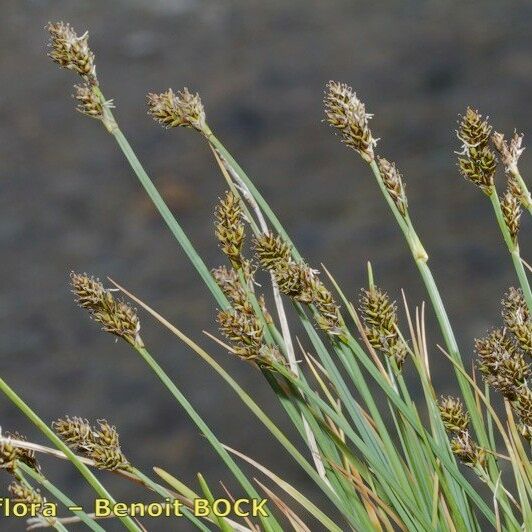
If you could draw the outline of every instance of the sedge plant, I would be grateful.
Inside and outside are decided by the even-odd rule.
[[[412,254],[431,304],[410,307],[404,295],[400,306],[380,286],[369,264],[367,285],[357,292],[342,289],[324,265],[321,273],[304,259],[267,200],[211,127],[200,96],[186,89],[147,94],[148,115],[169,130],[182,128],[199,134],[228,188],[214,210],[214,235],[225,263],[211,269],[203,261],[134,152],[113,113],[113,103],[103,95],[87,33],[79,36],[69,24],[49,23],[51,60],[79,76],[73,92],[81,113],[98,121],[114,140],[188,260],[192,263],[213,299],[213,329],[205,334],[230,354],[259,371],[295,430],[288,436],[272,420],[265,409],[203,346],[139,297],[111,279],[103,282],[87,274],[71,273],[71,286],[77,302],[104,331],[124,340],[168,392],[168,401],[175,401],[176,415],[188,415],[236,483],[238,493],[208,482],[201,472],[192,486],[155,464],[151,477],[134,467],[130,452],[125,456],[115,427],[102,419],[93,424],[78,417],[62,417],[49,426],[1,379],[0,388],[53,444],[53,448],[27,441],[16,433],[0,437],[0,465],[15,478],[10,491],[14,499],[39,506],[41,513],[27,524],[32,528],[53,527],[61,531],[78,522],[95,531],[106,527],[99,517],[79,510],[63,517],[47,517],[40,487],[68,511],[73,501],[39,469],[36,452],[71,461],[99,495],[115,502],[94,471],[106,471],[141,485],[161,500],[179,502],[189,523],[200,530],[272,531],[345,530],[464,531],[532,529],[531,492],[532,392],[529,387],[532,346],[532,300],[527,269],[518,240],[522,208],[531,213],[532,201],[518,164],[523,151],[522,134],[507,139],[470,107],[458,124],[460,172],[489,198],[516,272],[516,287],[509,287],[501,303],[500,325],[473,342],[477,358],[472,372],[466,369],[462,355],[470,346],[459,347],[452,324],[429,264],[429,254],[415,228],[403,178],[395,163],[380,155],[364,104],[346,83],[328,82],[324,100],[325,120],[337,131],[343,143],[367,164]],[[274,465],[262,464],[231,442],[222,442],[181,390],[172,368],[163,368],[140,336],[140,319],[130,300],[168,330],[231,388],[242,404],[268,432],[272,441],[308,476],[308,485],[291,484]],[[192,512],[194,498],[203,497],[209,501],[223,497],[267,499],[266,511],[256,516],[197,516]],[[430,375],[434,356],[447,361],[456,376],[456,395],[440,397]],[[143,530],[142,517],[112,514],[127,530]],[[444,346],[426,337],[425,318],[438,321]],[[405,367],[411,366],[422,391],[414,398],[402,373]],[[499,157],[505,172],[506,192],[499,196],[495,183]],[[306,493],[309,483],[315,486],[313,499]]]

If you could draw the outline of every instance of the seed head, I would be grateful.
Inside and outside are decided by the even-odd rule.
[[[527,355],[532,357],[532,320],[522,290],[511,287],[502,301],[502,315],[506,326],[512,333],[518,342],[520,347]]]
[[[254,312],[253,308],[248,299],[246,292],[240,282],[237,272],[232,268],[229,269],[224,266],[222,266],[212,271],[213,276],[223,292],[231,302],[234,309],[238,312],[246,314],[253,314]]]
[[[360,300],[360,309],[365,333],[371,345],[384,354],[396,360],[399,369],[404,362],[407,354],[407,347],[398,332],[397,323],[397,311],[395,302],[390,301],[388,295],[377,287],[368,290],[362,289]]]
[[[100,445],[105,447],[120,448],[119,440],[119,436],[117,432],[116,427],[111,425],[104,419],[97,420],[98,425],[98,429],[96,430],[93,429],[94,433],[95,441]]]
[[[494,330],[487,337],[475,340],[475,349],[479,358],[479,362],[478,367],[487,383],[499,391],[510,400],[514,399],[520,388],[524,386],[530,373],[530,368],[524,359],[523,354],[512,341],[505,331],[499,330]]]
[[[447,431],[453,433],[460,433],[467,430],[469,423],[469,416],[465,410],[460,399],[450,396],[442,397],[438,405],[443,423]]]
[[[291,261],[291,246],[279,236],[272,233],[260,235],[255,241],[255,248],[258,258],[260,266],[267,270],[273,270],[280,264],[286,263]]]
[[[532,427],[532,390],[527,386],[523,386],[519,391],[516,396],[515,400],[512,405],[514,409],[519,416],[522,423],[527,426]]]
[[[255,359],[259,354],[263,338],[263,327],[261,323],[254,315],[249,315],[231,310],[229,311],[220,311],[218,314],[218,321],[220,330],[233,344],[233,348],[236,354],[240,357],[247,360]]]
[[[401,214],[405,216],[407,211],[408,205],[405,189],[401,175],[397,169],[395,163],[391,163],[385,159],[378,157],[378,163],[379,169],[384,183],[389,194]]]
[[[91,449],[96,442],[96,437],[88,420],[77,417],[71,417],[67,416],[63,418],[60,418],[52,423],[52,427],[61,439],[72,449],[77,452],[86,453]]]
[[[39,505],[38,508],[42,508],[46,501],[46,499],[41,495],[39,491],[21,484],[21,483],[14,481],[9,485],[8,490],[10,494],[10,499],[14,502],[27,504],[28,506],[35,505]]]
[[[316,320],[319,327],[330,335],[334,335],[338,336],[342,334],[344,330],[343,321],[341,317],[340,310],[331,293],[316,275],[314,275],[311,289],[312,295],[312,300],[318,312],[318,316]]]
[[[237,270],[241,267],[243,260],[241,253],[245,235],[245,228],[242,219],[242,213],[239,198],[231,192],[226,192],[225,196],[217,205],[215,211],[215,234],[219,241],[221,249],[231,262],[232,266]]]
[[[458,458],[461,461],[466,465],[473,468],[479,467],[483,467],[486,458],[485,451],[478,447],[471,437],[468,431],[466,431],[454,436],[451,440],[451,447],[452,451]]]
[[[474,148],[480,151],[487,146],[492,127],[487,120],[483,120],[482,116],[478,111],[468,107],[459,124],[457,135],[467,149]]]
[[[92,450],[90,457],[94,461],[95,465],[98,469],[110,471],[121,470],[127,470],[131,468],[131,464],[120,450],[120,449],[101,446],[95,446]]]
[[[281,293],[300,302],[310,304],[313,300],[313,293],[312,288],[313,284],[314,272],[307,264],[302,261],[291,261],[284,263],[279,262],[273,272],[275,280]]]
[[[82,36],[78,36],[71,26],[66,22],[48,23],[47,28],[50,34],[50,39],[49,46],[51,50],[48,55],[51,59],[62,67],[73,71],[77,73],[88,83],[94,85],[98,85],[94,61],[94,55],[88,45],[88,32],[85,32]]]
[[[100,469],[113,471],[119,469],[126,470],[130,468],[130,463],[122,452],[120,446],[119,436],[115,427],[110,425],[106,420],[97,420],[98,427],[91,426],[87,420],[77,417],[71,418],[67,416],[52,423],[52,427],[65,443],[76,452],[94,461],[96,467]]]
[[[260,265],[271,272],[281,293],[299,302],[314,305],[317,315],[316,321],[319,327],[330,335],[340,335],[344,329],[339,308],[330,292],[321,281],[318,276],[318,272],[312,268],[302,260],[293,260],[290,245],[281,238],[270,233],[256,238],[255,247]]]
[[[209,129],[206,124],[206,118],[204,108],[198,93],[193,94],[185,87],[182,91],[178,91],[176,95],[171,88],[164,92],[159,94],[151,93],[147,94],[148,113],[158,122],[162,125],[168,128],[178,127],[178,126],[192,128],[206,135],[210,133]]]
[[[485,193],[490,194],[493,188],[494,181],[493,181],[496,170],[496,160],[494,152],[485,146],[480,149],[472,148],[468,151],[468,157],[464,158],[459,158],[459,167],[461,172],[464,177],[482,189]]]
[[[72,292],[76,295],[77,301],[80,307],[87,309],[94,320],[102,325],[102,329],[122,338],[135,347],[140,349],[144,345],[140,336],[140,323],[135,310],[123,301],[115,298],[111,290],[105,289],[99,280],[84,274],[72,272],[71,277]]]
[[[0,442],[0,468],[5,468],[9,473],[13,474],[16,466],[16,462],[19,461],[24,463],[36,471],[40,470],[35,453],[33,450],[24,449],[16,446],[12,443],[12,440],[26,441],[26,437],[16,432],[13,433],[7,432],[2,435],[6,439]]]
[[[355,92],[347,84],[331,81],[327,84],[324,101],[326,119],[330,125],[339,131],[345,144],[358,152],[364,160],[370,163],[374,160],[374,148],[376,141],[373,137],[367,121],[373,117],[365,112],[365,106],[357,97]]]
[[[521,205],[519,200],[509,188],[504,194],[500,200],[501,208],[503,216],[505,222],[513,242],[517,245],[517,241],[520,227],[520,220],[522,212]]]
[[[104,115],[104,107],[113,108],[112,99],[102,104],[97,94],[92,89],[91,85],[84,83],[83,85],[74,85],[75,92],[73,96],[78,101],[77,111],[89,117],[101,120]]]
[[[501,156],[501,160],[505,167],[506,172],[513,173],[517,171],[518,161],[525,148],[522,145],[524,135],[515,132],[509,142],[506,141],[503,134],[495,131],[492,136],[492,140],[495,147]]]

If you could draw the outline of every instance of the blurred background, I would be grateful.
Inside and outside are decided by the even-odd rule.
[[[206,289],[150,203],[118,149],[101,124],[76,113],[70,94],[75,75],[60,70],[47,57],[45,23],[58,20],[70,21],[80,34],[88,28],[103,92],[115,101],[117,119],[164,197],[210,267],[223,263],[213,235],[212,210],[225,186],[209,151],[198,135],[188,130],[164,131],[145,114],[145,92],[186,86],[201,93],[211,125],[259,186],[312,266],[324,262],[353,300],[366,281],[366,261],[372,261],[377,281],[397,300],[403,287],[412,306],[426,297],[407,248],[366,166],[354,153],[344,148],[322,121],[322,95],[325,81],[333,79],[351,83],[375,117],[371,124],[381,154],[397,162],[405,177],[412,216],[424,243],[468,365],[471,359],[473,338],[499,322],[499,300],[515,277],[487,200],[457,173],[455,118],[470,104],[489,116],[497,129],[509,134],[516,127],[528,135],[532,117],[531,3],[518,1],[446,2],[277,1],[137,0],[3,0],[0,4],[0,279],[0,374],[47,422],[65,414],[108,419],[118,427],[126,454],[146,473],[157,464],[193,485],[195,472],[202,470],[213,486],[219,479],[234,487],[229,474],[194,427],[131,348],[101,332],[73,302],[68,285],[68,272],[75,270],[118,280],[204,346],[268,409],[284,430],[289,424],[275,406],[275,399],[258,372],[224,352],[201,333],[215,330],[215,307]],[[284,455],[217,376],[191,352],[142,312],[143,336],[155,356],[223,440],[303,486],[307,479]],[[93,495],[73,468],[43,458],[45,473],[76,500],[89,501]],[[448,363],[434,346],[442,340],[428,311],[433,373],[440,393],[454,390]],[[6,399],[0,396],[0,424],[4,430],[21,430],[33,441],[47,442]],[[146,494],[111,475],[103,476],[117,498],[132,500]],[[148,521],[149,530],[187,530],[187,524]],[[532,158],[527,150],[521,161],[524,176],[532,174]],[[1,519],[2,530],[21,530],[24,524]],[[521,239],[525,258],[530,245],[524,230]],[[0,495],[5,495],[9,477],[1,477]]]

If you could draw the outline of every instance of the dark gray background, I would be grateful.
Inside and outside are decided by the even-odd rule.
[[[164,131],[145,116],[145,92],[186,85],[201,92],[211,125],[250,173],[312,264],[326,263],[352,298],[365,281],[365,261],[372,260],[378,281],[396,298],[404,287],[412,305],[426,297],[407,249],[369,173],[359,159],[340,144],[321,121],[323,84],[330,78],[350,82],[375,116],[371,125],[379,141],[379,152],[396,161],[405,175],[412,216],[431,257],[431,263],[466,358],[471,358],[472,339],[497,322],[499,298],[515,277],[485,197],[458,175],[455,163],[455,120],[468,104],[481,108],[502,131],[527,130],[531,121],[531,8],[528,2],[414,2],[307,1],[95,0],[89,1],[3,0],[0,5],[0,234],[1,250],[0,332],[1,374],[48,422],[66,413],[92,418],[106,417],[119,427],[128,457],[147,472],[156,463],[193,484],[195,471],[204,471],[212,485],[231,478],[204,440],[132,350],[99,331],[73,303],[66,281],[72,268],[121,281],[212,352],[275,416],[275,398],[256,370],[233,359],[202,336],[202,329],[214,330],[215,309],[205,288],[150,204],[116,146],[100,125],[76,113],[70,96],[74,75],[57,69],[46,57],[44,24],[50,20],[69,20],[79,32],[89,29],[104,93],[115,100],[118,120],[170,206],[210,267],[222,262],[213,235],[210,213],[224,185],[202,140],[189,130]],[[224,384],[188,350],[142,313],[144,337],[152,351],[224,441],[248,453],[303,486],[305,478],[243,408]],[[76,499],[89,501],[91,493],[73,469],[44,459],[45,472]],[[447,364],[434,346],[442,340],[429,312],[432,371],[441,393],[455,389]],[[4,429],[19,429],[43,444],[45,440],[6,400],[0,398],[0,423]],[[117,497],[134,498],[142,492],[104,475]],[[524,176],[532,170],[528,150],[521,161]],[[149,529],[177,529],[175,524],[149,523]],[[524,257],[531,241],[522,235]],[[280,415],[279,423],[284,429],[290,424]]]

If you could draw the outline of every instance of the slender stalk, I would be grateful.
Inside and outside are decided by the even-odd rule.
[[[249,496],[253,498],[260,499],[259,495],[253,486],[228,453],[205,422],[194,409],[190,403],[168,376],[161,367],[144,347],[136,347],[137,351],[160,380],[185,410],[192,420],[202,432],[212,446],[233,474],[237,480]],[[266,531],[282,530],[272,515],[269,518],[259,517]]]
[[[463,368],[463,362],[455,336],[441,296],[431,271],[427,263],[428,257],[415,230],[409,217],[403,218],[386,189],[377,163],[374,161],[369,165],[390,208],[404,233],[428,293],[447,348],[449,353],[459,366]],[[459,372],[455,372],[466,405],[471,415],[471,420],[475,431],[482,446],[489,448],[489,441],[483,421],[477,411],[473,393],[469,384]],[[493,460],[489,460],[492,464],[491,474],[496,475]]]
[[[100,497],[108,500],[111,504],[115,504],[114,499],[89,469],[72,451],[48,426],[9,386],[4,380],[0,378],[0,389],[25,416],[61,451],[67,456],[72,463],[79,471],[88,483]],[[134,522],[129,516],[119,517],[126,529],[132,532],[139,532],[140,530]]]
[[[230,306],[227,299],[215,281],[206,265],[194,248],[189,239],[176,219],[173,215],[137,157],[127,139],[120,129],[113,115],[107,106],[104,106],[104,117],[103,122],[107,130],[115,139],[137,177],[174,236],[200,275],[221,308],[226,309]],[[92,90],[95,90],[102,102],[106,101],[99,88],[96,87]]]

